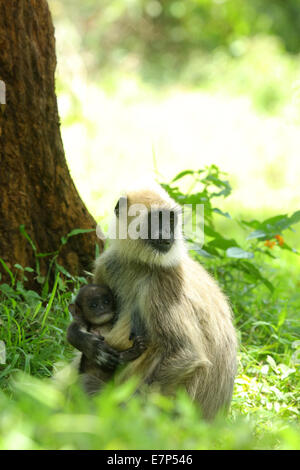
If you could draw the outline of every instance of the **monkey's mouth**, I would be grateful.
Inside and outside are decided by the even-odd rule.
[[[101,325],[110,321],[113,321],[115,316],[115,312],[107,311],[103,311],[99,317],[97,318],[93,318],[93,324],[96,325]]]

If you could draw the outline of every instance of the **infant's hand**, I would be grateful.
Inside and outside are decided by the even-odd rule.
[[[113,370],[119,365],[120,361],[119,352],[115,350],[106,343],[103,337],[100,338],[95,335],[94,334],[91,343],[91,354],[89,358],[99,366],[104,369]]]

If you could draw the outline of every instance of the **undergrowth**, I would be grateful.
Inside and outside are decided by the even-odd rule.
[[[54,272],[54,285],[49,289],[48,276],[40,280],[40,293],[26,289],[26,273],[30,271],[39,277],[38,267],[22,267],[17,264],[9,271],[10,283],[0,283],[0,448],[7,449],[263,449],[300,449],[299,404],[300,374],[299,273],[297,264],[298,253],[287,243],[288,233],[300,220],[300,211],[290,215],[283,214],[264,221],[252,220],[232,220],[230,214],[221,212],[214,202],[230,195],[230,183],[217,167],[213,166],[198,172],[187,171],[180,174],[168,185],[162,185],[180,204],[204,203],[204,218],[205,242],[203,247],[199,241],[188,237],[192,255],[212,272],[230,299],[240,340],[239,366],[230,413],[226,419],[218,418],[213,424],[203,421],[199,410],[180,389],[175,400],[153,393],[146,398],[138,397],[130,399],[135,381],[117,387],[110,383],[96,399],[87,399],[76,383],[76,375],[70,365],[75,351],[66,343],[66,330],[70,320],[68,305],[73,294],[86,279],[72,276],[57,264],[55,253],[49,266]],[[223,234],[219,222],[224,217],[240,227],[240,235],[235,238]],[[21,231],[35,249],[34,244],[23,226]],[[180,185],[187,178],[191,178],[183,191]],[[279,261],[285,257],[290,261],[285,265]],[[5,263],[1,260],[2,267],[7,271]],[[61,240],[67,244],[68,236]],[[74,230],[72,236],[81,231]]]

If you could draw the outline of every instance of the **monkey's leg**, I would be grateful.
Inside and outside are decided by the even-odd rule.
[[[201,368],[203,369],[203,373],[205,374],[211,365],[210,361],[205,358],[202,359],[192,354],[189,355],[184,349],[171,357],[166,358],[162,358],[161,362],[157,364],[156,368],[147,376],[145,378],[145,383],[149,385],[155,382],[159,383],[167,388],[172,388],[184,383],[191,377]]]
[[[71,345],[83,353],[86,357],[97,365],[106,369],[113,370],[119,365],[119,352],[115,350],[106,343],[103,338],[84,331],[81,325],[76,322],[72,322],[69,326],[67,332],[67,340]]]
[[[98,377],[89,373],[85,373],[80,375],[80,381],[82,385],[85,392],[89,395],[94,395],[99,392],[100,392],[101,388],[105,385],[105,381]]]

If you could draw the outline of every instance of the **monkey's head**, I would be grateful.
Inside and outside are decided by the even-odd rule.
[[[185,250],[181,227],[181,208],[168,195],[160,186],[157,190],[149,189],[136,190],[129,192],[120,198],[115,208],[116,223],[114,226],[115,231],[110,233],[110,237],[112,245],[121,255],[129,259],[138,261],[152,265],[157,265],[166,267],[175,265],[180,261]]]
[[[101,325],[110,321],[113,320],[115,313],[115,308],[113,294],[106,284],[89,284],[81,287],[77,295],[74,304],[69,305],[69,310],[72,314],[73,318],[90,325]]]

